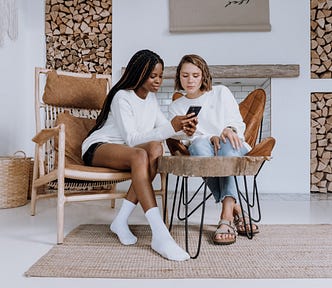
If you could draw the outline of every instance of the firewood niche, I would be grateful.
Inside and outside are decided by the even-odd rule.
[[[45,9],[46,58],[46,68],[59,69],[72,72],[86,72],[106,74],[111,74],[112,68],[111,56],[112,40],[112,1],[108,0],[91,1],[79,0],[68,1],[60,0],[46,0]]]
[[[332,78],[332,9],[332,1],[328,0],[311,0],[311,19],[310,23],[311,29],[311,79],[328,79]]]
[[[332,192],[332,119],[332,92],[330,93],[312,93],[311,96],[311,192],[318,192],[323,193]]]

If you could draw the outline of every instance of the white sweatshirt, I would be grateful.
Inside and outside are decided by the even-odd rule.
[[[202,106],[202,107],[198,115],[198,123],[196,132],[193,136],[189,137],[182,131],[178,132],[174,138],[182,140],[188,140],[184,142],[188,144],[197,137],[206,137],[210,138],[213,136],[220,136],[224,128],[231,126],[235,128],[240,139],[244,140],[245,124],[240,113],[238,105],[231,91],[225,86],[221,85],[219,86],[214,86],[211,91],[206,92],[198,98],[190,99],[185,96],[179,98],[171,103],[169,110],[169,115],[171,119],[176,115],[185,115],[190,105],[191,106]],[[247,143],[248,148],[250,147]]]
[[[129,146],[134,146],[152,141],[162,141],[176,134],[174,128],[161,111],[155,95],[154,93],[149,93],[145,99],[142,99],[137,96],[133,90],[120,90],[115,95],[112,101],[110,111],[107,119],[103,127],[93,132],[90,136],[86,138],[82,144],[82,156],[92,144],[98,142],[125,144]]]

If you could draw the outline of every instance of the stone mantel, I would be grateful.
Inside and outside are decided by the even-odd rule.
[[[299,65],[295,64],[289,64],[285,65],[277,64],[262,64],[264,65],[259,64],[257,65],[208,65],[213,78],[282,78],[299,77]],[[176,71],[176,66],[166,66],[164,70],[163,77],[165,79],[174,79]]]

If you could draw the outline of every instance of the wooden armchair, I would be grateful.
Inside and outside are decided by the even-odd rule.
[[[111,77],[107,75],[96,75],[56,71],[42,68],[35,68],[35,103],[36,135],[32,140],[36,143],[31,198],[31,215],[35,215],[37,200],[41,198],[57,196],[57,244],[63,243],[64,233],[64,204],[69,202],[110,199],[113,207],[115,199],[126,198],[126,192],[120,192],[116,190],[116,183],[132,180],[130,171],[120,171],[106,168],[85,166],[81,158],[81,144],[94,124],[111,84]],[[163,190],[157,190],[155,194],[163,196]],[[39,193],[45,189],[48,193]]]

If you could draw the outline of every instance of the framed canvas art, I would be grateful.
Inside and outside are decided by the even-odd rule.
[[[170,23],[169,28],[170,32],[200,32],[223,31],[271,31],[269,12],[269,0],[240,0],[236,1],[226,0],[207,0],[203,1],[199,0],[169,0]]]

